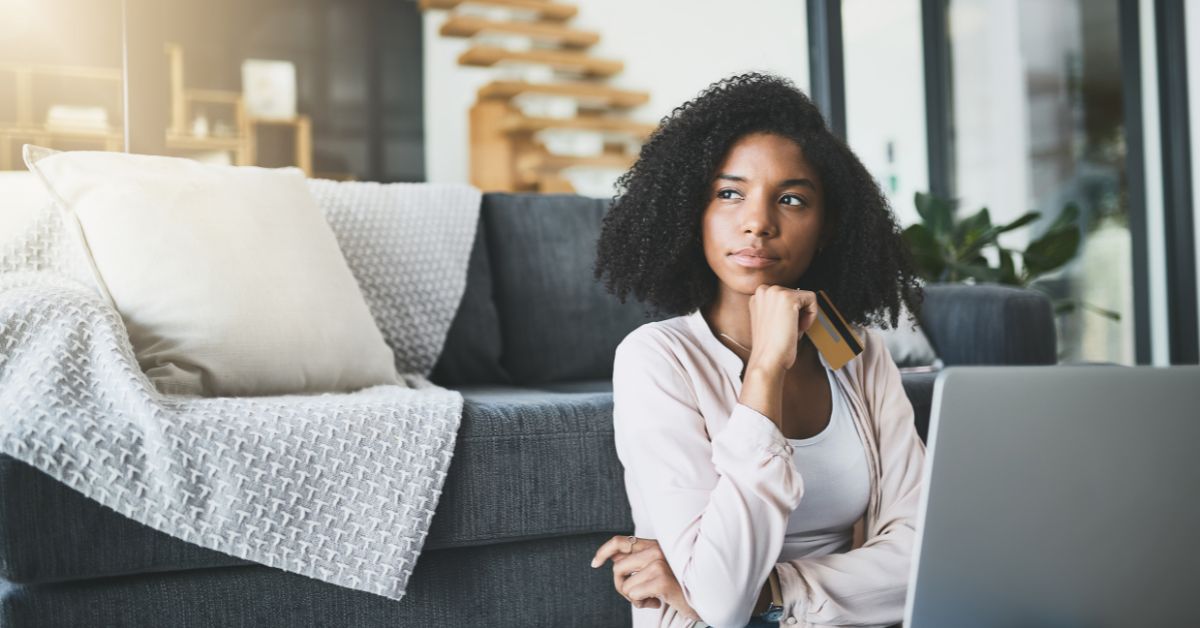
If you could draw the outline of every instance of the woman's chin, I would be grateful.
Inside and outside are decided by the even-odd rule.
[[[797,286],[799,279],[783,278],[778,277],[773,274],[762,273],[751,276],[738,278],[738,281],[731,284],[726,283],[737,292],[747,296],[753,295],[760,285],[777,285],[791,288]]]

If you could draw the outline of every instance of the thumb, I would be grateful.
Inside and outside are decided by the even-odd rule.
[[[803,332],[810,328],[815,322],[816,324],[817,312],[805,309],[800,312],[799,323],[800,331]]]

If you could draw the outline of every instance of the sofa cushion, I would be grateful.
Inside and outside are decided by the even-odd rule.
[[[613,447],[611,382],[606,380],[551,384],[542,389],[503,387],[463,388],[465,403],[455,452],[423,550],[493,544],[512,540],[631,530],[633,525],[623,484],[623,470]],[[0,577],[20,583],[39,583],[148,572],[252,564],[247,561],[187,543],[129,519],[86,498],[27,464],[0,454]],[[915,410],[915,422],[922,439],[926,437],[935,373],[904,373],[901,380]]]
[[[356,628],[435,627],[466,625],[503,626],[578,626],[616,628],[630,625],[630,605],[613,589],[611,569],[589,567],[590,558],[612,534],[606,533],[422,552],[402,600],[398,601],[259,565],[140,575],[81,582],[26,586],[0,585],[0,626],[7,628],[74,628],[79,626],[205,628],[215,626],[253,626],[257,628],[289,628],[303,626],[352,626]]]
[[[610,393],[602,392],[562,393],[504,387],[467,390],[455,451],[424,549],[487,544],[511,540],[631,529],[632,522],[624,491],[621,467],[613,445]],[[0,577],[20,583],[49,582],[167,570],[250,564],[244,560],[195,546],[131,520],[79,494],[32,467],[6,456],[0,456]]]
[[[453,388],[484,384],[508,384],[511,380],[501,364],[502,342],[499,315],[495,304],[490,255],[481,215],[468,265],[465,291],[449,330],[439,359],[429,379],[440,385]]]
[[[928,432],[934,383],[938,374],[937,370],[928,372],[922,372],[902,373],[902,384],[914,410],[914,424],[922,441],[927,441]]]
[[[1033,365],[1057,363],[1057,334],[1052,305],[1048,297],[1038,290],[991,284],[932,284],[926,286],[921,318],[922,327],[945,366],[986,364]]]
[[[612,421],[612,395],[598,383],[599,392],[562,392],[504,387],[464,389],[465,409],[456,449],[426,543],[426,549],[491,543],[518,539],[632,529],[632,520],[623,485],[623,470],[615,452]]]
[[[250,564],[246,561],[182,541],[128,518],[86,497],[31,466],[5,455],[0,455],[0,577],[15,582],[36,583],[175,569]]]
[[[435,366],[467,286],[473,240],[479,236],[480,190],[463,184],[350,181],[308,179],[308,188],[323,212],[386,342],[394,350],[396,370],[401,373],[430,374]],[[498,327],[482,331],[498,335]],[[490,285],[485,295],[490,304]]]
[[[504,336],[504,365],[518,386],[575,380],[610,379],[616,345],[632,330],[651,319],[639,303],[632,301],[622,304],[593,277],[596,242],[608,201],[569,194],[495,194],[484,195],[483,209],[496,289],[496,300]]]

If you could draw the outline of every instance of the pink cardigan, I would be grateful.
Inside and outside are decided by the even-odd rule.
[[[914,427],[912,406],[905,394],[899,372],[877,331],[856,327],[865,351],[836,372],[834,378],[849,399],[854,421],[863,440],[872,477],[870,498],[865,516],[865,541],[846,553],[778,562],[789,516],[796,507],[803,507],[804,482],[792,461],[790,444],[771,420],[739,402],[742,363],[739,357],[717,340],[698,311],[689,315],[644,325],[627,336],[616,351],[613,386],[615,445],[625,469],[625,483],[638,537],[657,539],[692,608],[709,624],[721,628],[743,628],[771,569],[778,571],[784,598],[784,626],[888,626],[902,621],[925,448]],[[634,628],[701,626],[664,606],[632,610]]]

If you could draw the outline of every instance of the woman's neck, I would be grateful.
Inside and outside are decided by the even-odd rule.
[[[749,349],[752,345],[752,332],[749,305],[749,296],[740,294],[721,291],[703,314],[715,336],[723,342],[727,341],[721,334],[732,338],[735,344],[741,345]],[[744,360],[748,356],[742,356]]]

